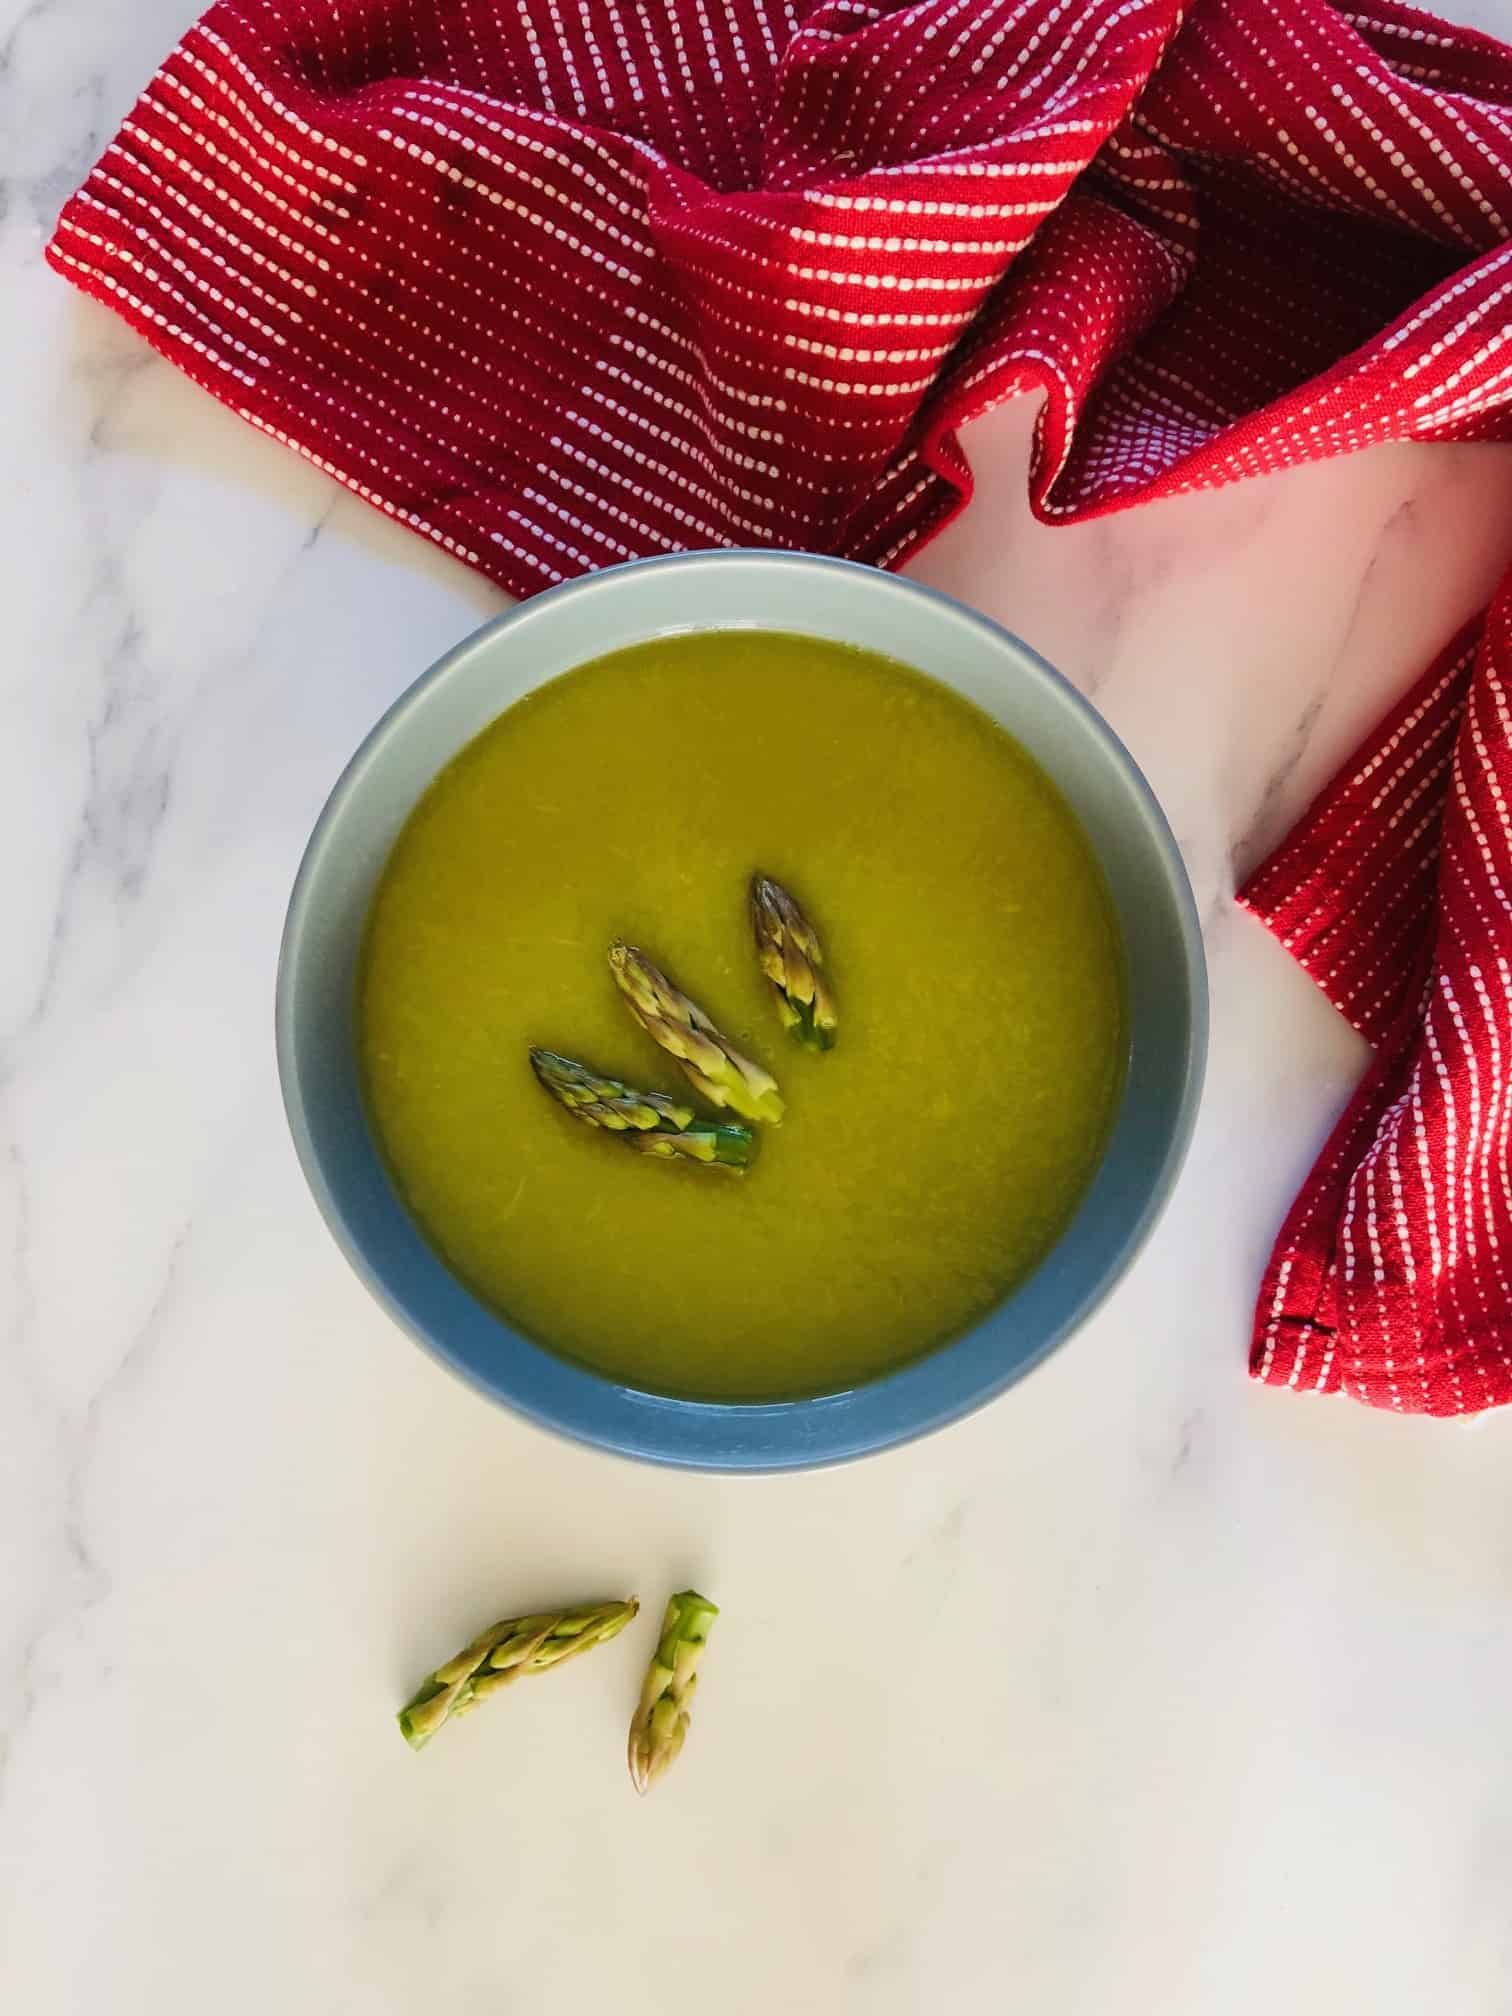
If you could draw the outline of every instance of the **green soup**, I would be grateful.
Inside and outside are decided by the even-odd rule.
[[[409,819],[388,862],[372,908],[360,994],[360,1047],[371,1116],[398,1190],[431,1242],[477,1294],[542,1344],[632,1385],[693,1397],[755,1400],[838,1390],[896,1367],[971,1325],[1035,1267],[1065,1227],[1097,1164],[1121,1082],[1126,1041],[1120,942],[1102,877],[1079,825],[1049,780],[1012,738],[952,690],[876,654],[795,636],[734,631],[669,637],[584,665],[509,708],[441,773]],[[676,1065],[632,1021],[611,980],[605,952],[615,937],[640,945],[737,1045],[776,1074],[788,1109],[746,1175],[643,1156],[565,1113],[535,1084],[526,1051],[541,1044],[634,1084],[699,1102]],[[839,1010],[837,1043],[826,1055],[806,1050],[783,1030],[753,953],[746,888],[755,869],[786,883],[820,929]]]

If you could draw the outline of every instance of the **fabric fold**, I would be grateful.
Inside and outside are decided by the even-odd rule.
[[[1457,1415],[1512,1401],[1512,721],[1512,573],[1484,620],[1453,642],[1323,796],[1295,834],[1242,892],[1241,900],[1279,936],[1336,1005],[1377,1047],[1377,1055],[1287,1218],[1260,1291],[1250,1369],[1263,1381],[1353,1396],[1398,1411]]]
[[[633,554],[730,543],[821,547],[891,567],[917,549],[970,492],[956,429],[1015,392],[1044,398],[1030,487],[1042,517],[1069,519],[1390,439],[1506,436],[1512,371],[1502,349],[1512,285],[1512,55],[1486,38],[1389,7],[1368,21],[1312,0],[825,0],[825,4],[586,1],[568,14],[547,0],[439,0],[422,10],[382,0],[221,0],[172,52],[60,221],[48,257],[243,416],[517,594]]]

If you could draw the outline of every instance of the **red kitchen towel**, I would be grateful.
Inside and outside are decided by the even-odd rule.
[[[1291,1212],[1263,1282],[1251,1364],[1259,1379],[1319,1391],[1339,1390],[1399,1410],[1457,1415],[1512,1400],[1512,711],[1512,575],[1485,618],[1453,642],[1242,894],[1378,1053]]]
[[[1296,0],[343,0],[219,0],[169,57],[60,221],[48,257],[233,408],[399,519],[519,593],[631,555],[708,545],[799,545],[897,566],[970,492],[956,428],[1017,391],[1042,396],[1030,485],[1041,516],[1067,519],[1387,440],[1512,438],[1512,51],[1388,0],[1362,13]],[[1351,1322],[1332,1283],[1351,1251],[1316,1182],[1313,1216],[1287,1230],[1297,1255],[1278,1317],[1261,1312],[1274,1377],[1282,1324]],[[1383,1382],[1340,1332],[1326,1379],[1386,1404],[1475,1407],[1512,1394],[1486,1378]],[[1470,1036],[1486,1099],[1512,1067],[1512,1012],[1497,1002]],[[1437,1209],[1456,1213],[1457,1241],[1414,1268],[1453,1271],[1471,1249],[1470,1206],[1444,1166]],[[1446,1303],[1447,1350],[1484,1357],[1487,1328]],[[1378,871],[1417,889],[1418,856],[1387,854]],[[1411,814],[1436,826],[1447,785],[1439,776]],[[1456,1121],[1453,1101],[1423,1141],[1447,1156]],[[1383,962],[1408,945],[1383,898]],[[1399,762],[1438,721],[1432,709],[1402,731]]]

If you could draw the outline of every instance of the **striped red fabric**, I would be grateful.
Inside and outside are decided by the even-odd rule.
[[[1063,520],[1393,439],[1512,439],[1512,50],[1387,0],[1359,12],[1308,0],[400,0],[219,0],[170,55],[60,221],[48,257],[238,413],[517,594],[632,555],[711,545],[798,545],[896,566],[942,525],[971,489],[955,430],[1012,393],[1042,397],[1030,485],[1040,515]],[[1421,786],[1370,869],[1370,899],[1330,932],[1326,880],[1367,844],[1318,816],[1316,858],[1290,854],[1267,886],[1302,956],[1349,974],[1346,1009],[1379,1038],[1436,904],[1427,848],[1448,786],[1435,764],[1465,702],[1453,685],[1408,723],[1387,762]],[[1275,1377],[1284,1325],[1332,1322],[1333,1301],[1292,1288],[1305,1272],[1294,1218],[1295,1260],[1257,1362]],[[1403,1407],[1429,1404],[1428,1383],[1385,1385],[1341,1342],[1324,1381]],[[1310,1236],[1320,1284],[1337,1273],[1318,1186]],[[1502,1398],[1462,1373],[1431,1400]],[[1478,1052],[1488,1098],[1501,1053]],[[1512,1061],[1512,1007],[1497,1037]]]
[[[1461,1414],[1512,1400],[1512,710],[1512,575],[1481,625],[1454,641],[1243,893],[1243,900],[1271,926],[1339,1008],[1378,1047],[1375,1061],[1291,1212],[1262,1286],[1251,1368],[1260,1379],[1310,1390],[1337,1391],[1403,1411]]]

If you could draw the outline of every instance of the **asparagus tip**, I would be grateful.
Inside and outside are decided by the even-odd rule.
[[[686,1738],[690,1708],[697,1683],[697,1665],[718,1607],[693,1589],[676,1593],[667,1603],[657,1647],[651,1660],[630,1730],[627,1749],[629,1774],[636,1791],[642,1795],[678,1756]]]
[[[834,997],[822,973],[824,954],[816,928],[786,886],[759,872],[750,881],[750,912],[758,963],[769,984],[780,1022],[798,1041],[815,1050],[826,1051],[833,1047],[837,1020]]]
[[[768,1071],[738,1050],[717,1028],[702,1008],[688,997],[639,949],[618,938],[611,943],[608,954],[612,975],[632,1016],[662,1049],[678,1062],[697,1090],[718,1108],[731,1108],[745,1120],[780,1125],[785,1109],[776,1081]]]

